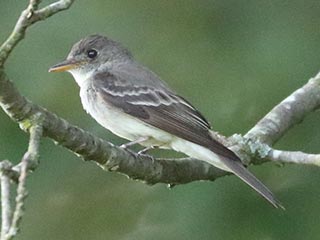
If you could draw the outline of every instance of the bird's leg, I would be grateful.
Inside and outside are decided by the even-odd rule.
[[[140,155],[145,155],[149,150],[157,148],[159,146],[149,146],[141,150],[136,154]]]
[[[135,140],[121,145],[120,146],[120,147],[125,149],[129,147],[143,142],[149,139],[149,137],[140,137]]]
[[[149,150],[154,149],[160,147],[158,146],[149,146],[141,150],[137,153],[139,157],[140,156],[144,156],[150,158],[151,158],[153,164],[154,162],[154,157],[152,155],[146,154]]]

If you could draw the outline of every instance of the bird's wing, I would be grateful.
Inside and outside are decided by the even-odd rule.
[[[220,143],[214,140],[209,134],[210,125],[202,115],[191,104],[181,97],[163,88],[158,89],[148,86],[137,86],[127,82],[121,81],[116,76],[109,73],[104,73],[95,75],[94,82],[96,86],[96,91],[104,101],[120,109],[124,112],[139,119],[144,122],[181,138],[205,147],[209,148],[217,154],[236,161],[240,161],[238,157],[231,151]]]
[[[139,119],[144,122],[181,138],[205,147],[209,149],[220,156],[220,160],[234,173],[271,203],[274,207],[282,207],[281,203],[275,198],[270,190],[242,165],[241,161],[236,154],[212,138],[209,133],[210,125],[205,119],[191,104],[181,97],[171,92],[165,88],[157,88],[153,86],[138,86],[133,84],[110,73],[102,73],[96,75],[93,80],[95,84],[95,90],[101,97],[104,101],[120,109],[124,112]]]

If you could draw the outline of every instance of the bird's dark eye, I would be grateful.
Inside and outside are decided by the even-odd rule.
[[[92,59],[96,57],[98,53],[97,52],[96,50],[92,49],[91,49],[87,51],[87,56]]]

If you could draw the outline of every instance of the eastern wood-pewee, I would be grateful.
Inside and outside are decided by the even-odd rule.
[[[80,88],[80,95],[83,107],[97,122],[115,134],[131,141],[127,146],[139,143],[147,148],[156,147],[170,149],[183,153],[193,158],[204,161],[226,171],[233,173],[255,190],[275,207],[282,207],[281,203],[276,199],[270,190],[245,168],[237,155],[226,147],[212,138],[210,131],[211,126],[199,111],[185,99],[174,92],[154,73],[136,61],[130,52],[119,43],[103,36],[97,35],[91,35],[77,42],[72,48],[66,60],[50,68],[49,72],[56,72],[67,71],[71,73]]]

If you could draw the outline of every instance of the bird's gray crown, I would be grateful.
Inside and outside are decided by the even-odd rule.
[[[101,35],[96,34],[85,37],[78,42],[74,44],[67,58],[67,59],[84,60],[92,63],[93,64],[98,63],[102,64],[108,61],[111,61],[131,59],[132,57],[131,53],[124,47],[119,43]],[[91,50],[96,51],[96,57],[90,58],[88,54]]]

